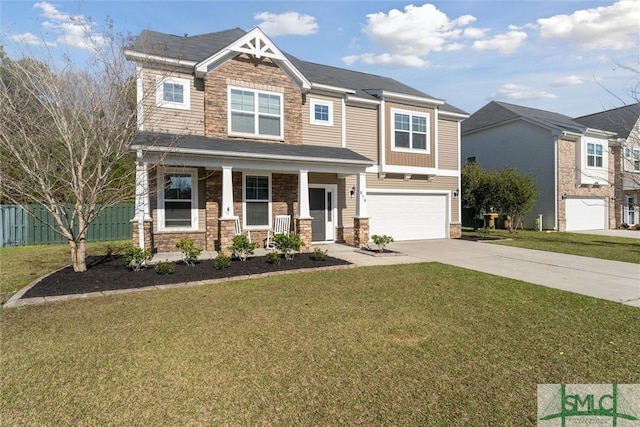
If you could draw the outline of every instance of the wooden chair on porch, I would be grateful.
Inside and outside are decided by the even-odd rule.
[[[266,249],[275,249],[275,243],[274,238],[276,234],[289,234],[290,230],[291,215],[276,215],[273,230],[268,230],[266,245]]]
[[[246,234],[249,240],[249,242],[251,242],[251,238],[250,231],[248,230],[243,231],[241,225],[240,218],[236,216],[235,221],[235,225],[234,236]]]

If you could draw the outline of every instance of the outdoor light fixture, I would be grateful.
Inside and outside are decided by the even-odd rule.
[[[455,189],[457,190],[453,191],[453,197],[456,198],[458,197],[460,189],[459,191],[459,189]]]
[[[565,193],[563,193],[561,197],[562,200],[565,200],[567,198],[567,194]]]
[[[354,197],[356,191],[356,187],[355,186],[351,186],[353,187],[350,190],[350,197],[353,198],[353,195]]]

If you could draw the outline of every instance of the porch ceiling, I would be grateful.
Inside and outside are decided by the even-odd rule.
[[[210,167],[229,166],[246,168],[265,169],[279,168],[289,171],[304,169],[311,171],[346,173],[358,173],[375,164],[372,160],[347,148],[284,144],[275,142],[270,143],[235,139],[226,139],[208,138],[204,136],[149,132],[138,132],[130,147],[133,151],[141,151],[147,161],[161,161],[165,164],[177,164]]]

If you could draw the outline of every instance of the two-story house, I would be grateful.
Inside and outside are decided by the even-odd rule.
[[[610,142],[611,152],[614,159],[614,185],[615,193],[614,214],[617,227],[623,224],[631,225],[640,224],[640,210],[638,206],[640,199],[640,102],[626,106],[608,110],[576,118],[575,121],[591,128],[605,129],[616,134]]]
[[[547,111],[496,101],[492,101],[474,113],[462,123],[462,161],[475,161],[484,168],[501,170],[505,167],[510,167],[534,177],[539,196],[530,214],[523,218],[523,227],[533,229],[536,225],[536,220],[542,214],[541,228],[549,230],[568,231],[608,229],[615,226],[614,213],[614,161],[609,142],[614,133],[586,126],[567,116]]]
[[[175,251],[175,242],[185,236],[193,237],[197,245],[208,250],[225,250],[232,241],[237,218],[243,229],[251,231],[251,240],[263,244],[276,215],[291,215],[291,229],[300,234],[308,249],[315,242],[344,242],[360,247],[367,244],[372,234],[388,234],[398,240],[460,237],[461,233],[459,191],[460,123],[467,113],[393,79],[304,61],[282,52],[258,27],[248,32],[238,29],[186,37],[144,30],[124,54],[137,64],[138,133],[130,148],[137,153],[137,213],[134,223],[134,244],[160,251]]]

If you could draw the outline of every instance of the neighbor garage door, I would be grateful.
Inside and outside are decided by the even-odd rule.
[[[407,240],[448,238],[447,199],[445,195],[435,194],[413,193],[406,194],[400,193],[371,193],[367,193],[367,205],[370,218],[370,234],[384,234],[392,236],[397,241]]]
[[[565,198],[566,226],[566,231],[597,230],[607,228],[607,211],[606,200],[602,198]]]

